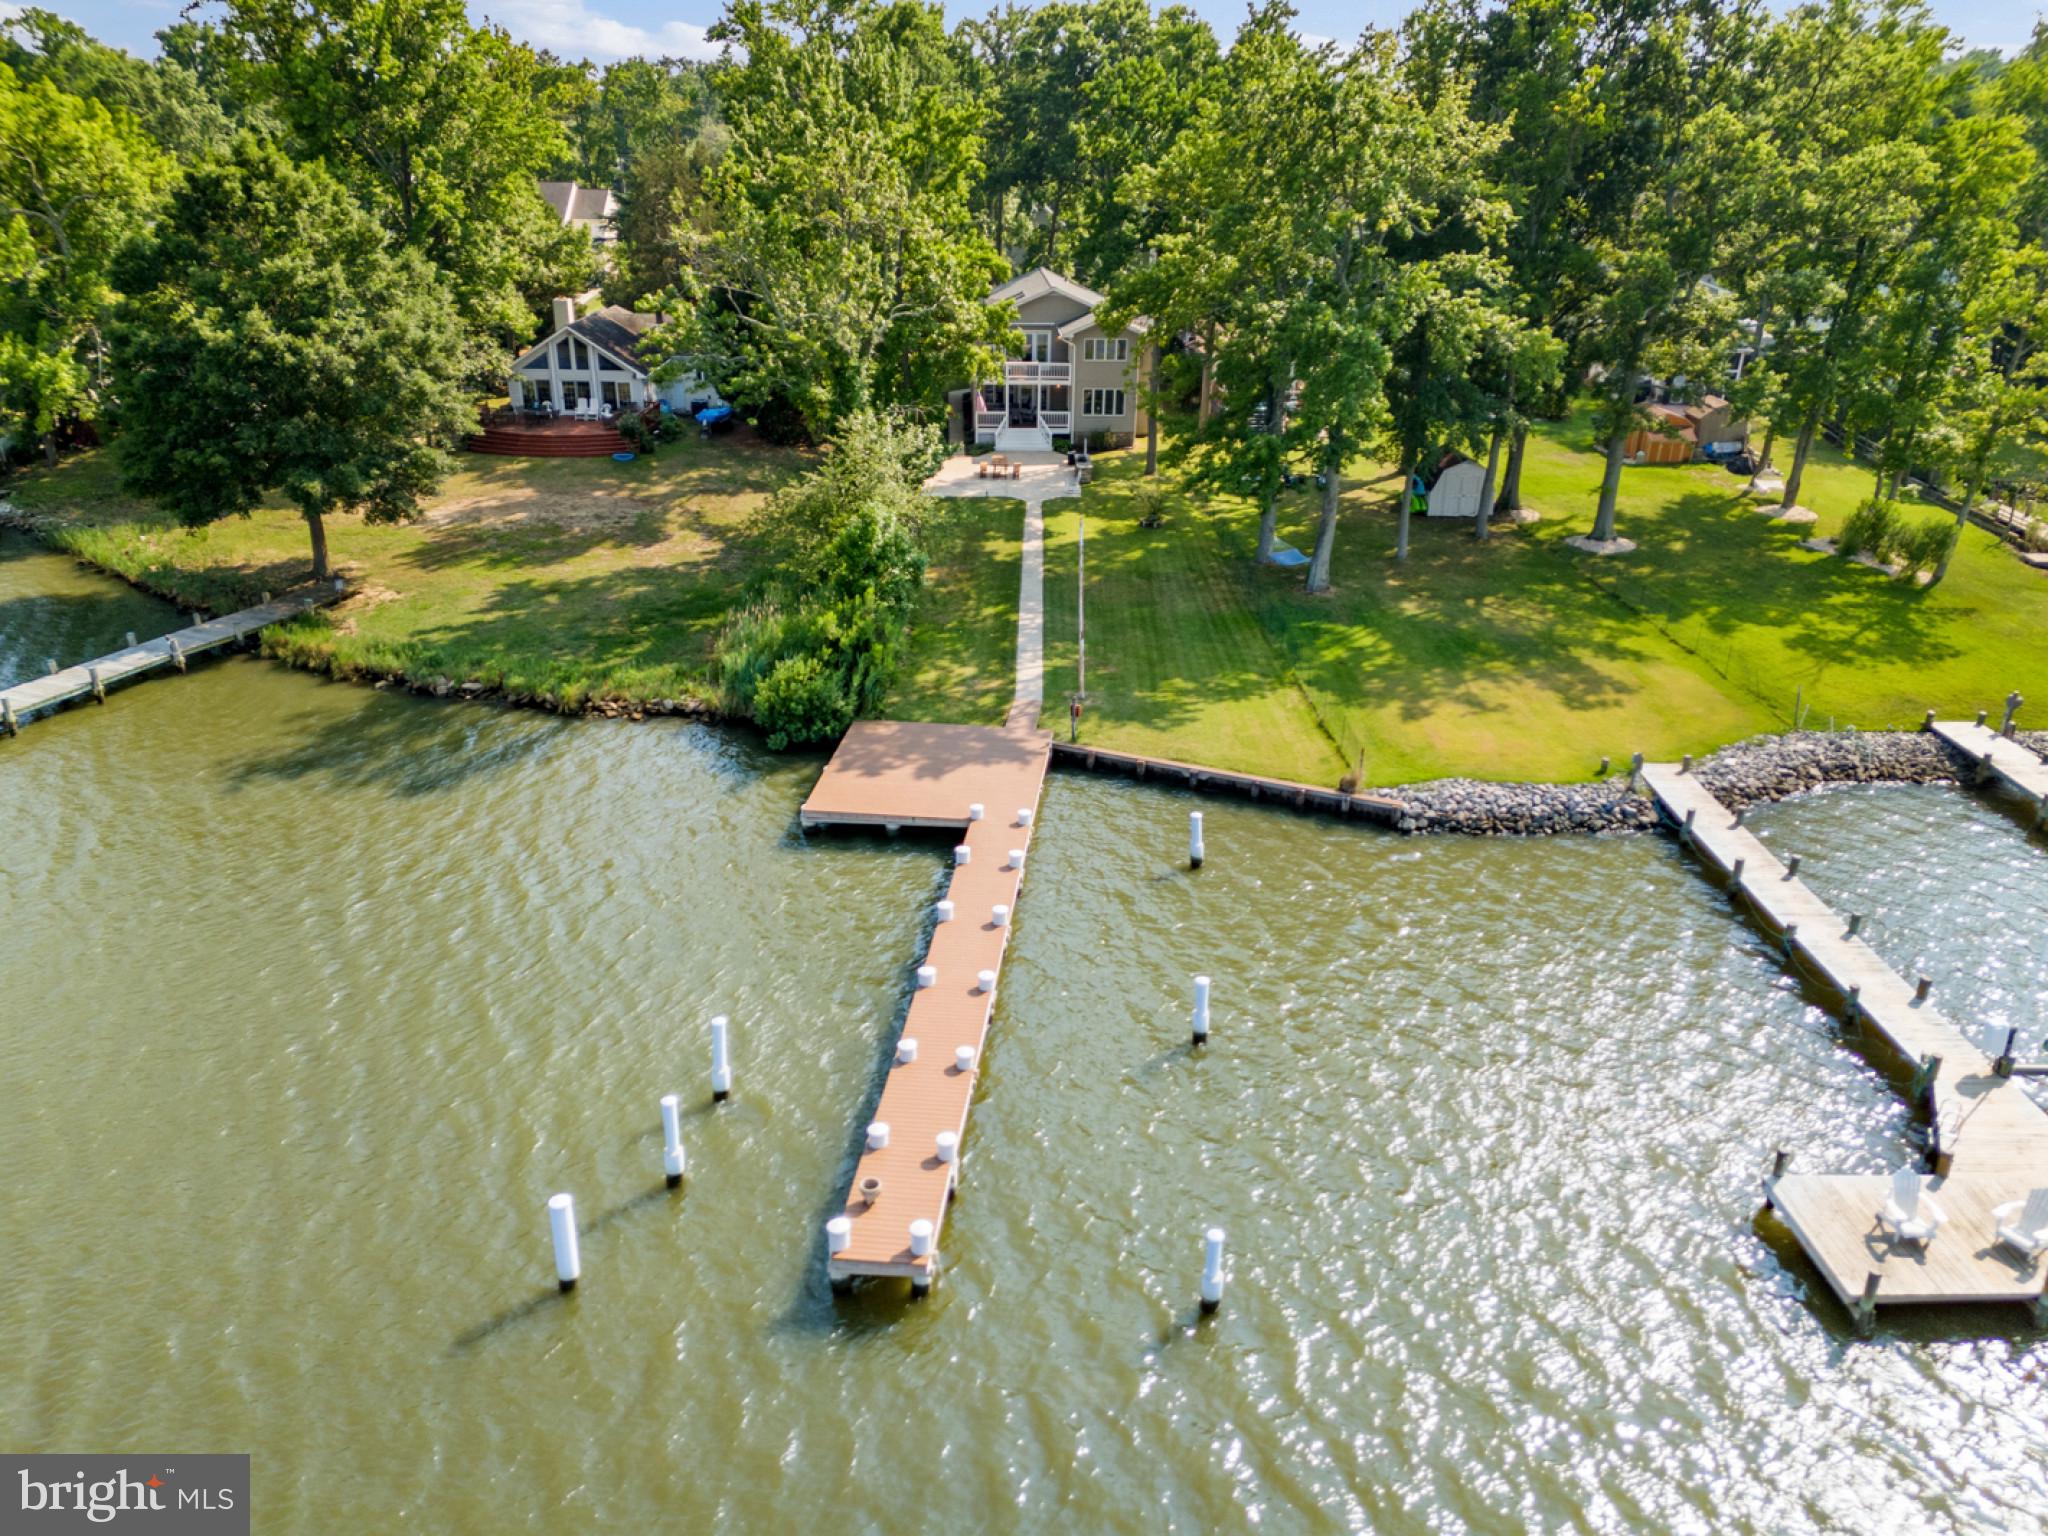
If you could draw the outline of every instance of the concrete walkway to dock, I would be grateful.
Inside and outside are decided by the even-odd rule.
[[[2048,762],[2023,745],[1980,723],[1929,721],[1928,729],[1952,746],[1965,753],[1979,764],[1979,776],[1995,776],[2031,798],[2036,807],[2035,826],[2048,825]]]
[[[954,1183],[1006,948],[1049,756],[1049,738],[1042,732],[991,727],[870,721],[856,723],[845,735],[799,814],[804,827],[847,825],[958,829],[960,838],[945,900],[951,903],[951,919],[936,922],[921,965],[932,968],[915,989],[872,1122],[888,1126],[886,1143],[868,1141],[842,1204],[843,1238],[827,1237],[827,1275],[838,1286],[858,1276],[909,1278],[917,1291],[928,1288],[939,1274],[941,1230]],[[918,1253],[912,1225],[927,1222],[925,1252]],[[916,1041],[914,1059],[901,1060],[903,1040]],[[951,1136],[951,1161],[941,1155],[941,1135]]]
[[[187,659],[234,643],[271,624],[338,600],[345,590],[338,578],[334,583],[301,589],[275,600],[133,644],[90,661],[0,689],[0,717],[10,734],[34,711],[84,697],[101,697],[113,685],[172,665],[182,671]]]
[[[1781,1172],[1767,1183],[1770,1201],[1846,1306],[2003,1300],[2041,1303],[2045,1268],[1994,1244],[1990,1210],[2048,1184],[2048,1114],[2032,1101],[2019,1079],[1997,1076],[1992,1059],[1943,1016],[1931,995],[1905,981],[1684,766],[1646,763],[1641,776],[1680,838],[1731,881],[1788,953],[1847,1000],[1849,1017],[1881,1041],[1894,1060],[1880,1064],[1910,1069],[1931,1113],[1935,1178],[1927,1186],[1948,1214],[1948,1226],[1925,1248],[1886,1241],[1875,1219],[1889,1191],[1884,1177]]]

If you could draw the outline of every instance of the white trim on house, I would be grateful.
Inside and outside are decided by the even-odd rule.
[[[1087,337],[1083,342],[1083,362],[1124,362],[1129,360],[1129,338],[1098,336]]]
[[[1082,392],[1081,416],[1100,419],[1121,419],[1127,415],[1127,392],[1120,388],[1086,388]]]

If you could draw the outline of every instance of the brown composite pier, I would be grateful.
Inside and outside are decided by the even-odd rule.
[[[936,924],[923,963],[936,968],[936,983],[915,990],[900,1036],[918,1041],[917,1057],[908,1064],[892,1061],[873,1120],[890,1126],[888,1146],[862,1152],[841,1208],[852,1226],[850,1245],[827,1256],[828,1277],[837,1284],[859,1276],[903,1276],[921,1290],[939,1275],[943,1221],[960,1165],[938,1160],[938,1133],[964,1135],[995,996],[977,984],[980,971],[999,972],[1010,930],[991,921],[996,904],[1015,910],[1025,871],[1008,866],[1012,849],[1028,853],[1033,827],[1020,824],[1019,810],[1035,814],[1048,761],[1049,737],[1030,729],[862,721],[849,729],[799,814],[804,827],[851,825],[956,829],[970,861],[954,866],[946,898],[955,906],[953,920]],[[933,1225],[933,1251],[922,1258],[911,1253],[910,1225],[920,1219]],[[962,1072],[954,1061],[959,1046],[971,1047],[977,1068]],[[881,1181],[872,1204],[858,1193],[867,1178]],[[970,805],[984,807],[982,819],[970,820]]]
[[[1914,1093],[1929,1113],[1936,1175],[1926,1186],[1947,1215],[1947,1223],[1926,1247],[1888,1242],[1875,1219],[1889,1192],[1887,1176],[1775,1172],[1766,1184],[1768,1199],[1840,1300],[1860,1315],[1886,1304],[2020,1301],[2044,1308],[2044,1264],[1995,1245],[1991,1209],[2048,1185],[2048,1117],[2016,1078],[1998,1076],[1992,1059],[1945,1018],[1931,996],[1903,979],[1688,770],[1675,764],[1645,764],[1641,777],[1687,845],[1730,879],[1784,949],[1839,993],[1883,1065],[1911,1072]]]

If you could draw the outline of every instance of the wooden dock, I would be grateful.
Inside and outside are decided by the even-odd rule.
[[[992,921],[995,905],[1015,911],[1025,869],[1009,865],[1012,849],[1027,853],[1049,755],[1049,737],[1037,730],[863,721],[850,728],[800,812],[804,826],[850,825],[957,829],[969,862],[955,864],[946,897],[953,905],[953,919],[935,924],[923,963],[936,969],[936,981],[914,992],[899,1038],[918,1042],[914,1061],[892,1060],[873,1119],[890,1127],[887,1146],[863,1151],[840,1209],[851,1224],[850,1239],[827,1259],[828,1277],[838,1287],[858,1276],[906,1276],[922,1292],[939,1276],[943,1221],[956,1182],[975,1083],[987,1040],[995,992],[980,990],[979,973],[999,973],[1011,928]],[[911,1252],[911,1224],[931,1223],[931,1252],[921,1257]],[[937,1139],[942,1132],[957,1138],[955,1161],[940,1161]],[[960,1048],[970,1048],[975,1066],[963,1071],[955,1062]],[[869,1178],[880,1182],[872,1202],[860,1193]],[[970,820],[971,805],[983,806],[981,819]]]
[[[1928,729],[1977,762],[1979,783],[1994,776],[2031,798],[2035,806],[2034,827],[2048,826],[2048,763],[2028,748],[1981,723],[1929,721]]]
[[[1873,1305],[2018,1301],[2044,1305],[2044,1264],[2024,1264],[2008,1249],[1994,1248],[1990,1209],[2048,1184],[2048,1115],[2027,1094],[2020,1080],[1996,1075],[1994,1061],[1944,1018],[1934,1000],[1904,980],[1693,775],[1677,764],[1645,764],[1641,776],[1669,822],[1703,859],[1729,878],[1787,953],[1844,997],[1849,1015],[1893,1058],[1881,1064],[1908,1069],[1930,1115],[1936,1179],[1928,1185],[1949,1223],[1926,1249],[1885,1241],[1875,1219],[1888,1191],[1885,1177],[1780,1172],[1766,1183],[1769,1200],[1843,1303],[1861,1314]]]
[[[146,640],[73,667],[63,668],[0,690],[0,716],[10,735],[35,712],[88,696],[103,699],[106,691],[117,684],[170,666],[182,671],[190,658],[233,644],[271,624],[338,600],[345,590],[338,578],[333,584],[304,588],[275,600]]]

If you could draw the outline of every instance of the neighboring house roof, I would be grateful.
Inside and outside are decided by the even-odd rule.
[[[1049,293],[1057,293],[1092,309],[1106,301],[1104,296],[1045,267],[1038,267],[991,291],[985,302],[993,306],[1012,299],[1021,304]]]
[[[542,180],[537,183],[541,194],[563,223],[582,222],[601,222],[613,219],[617,211],[617,197],[610,189],[583,187],[572,181],[554,181]]]

